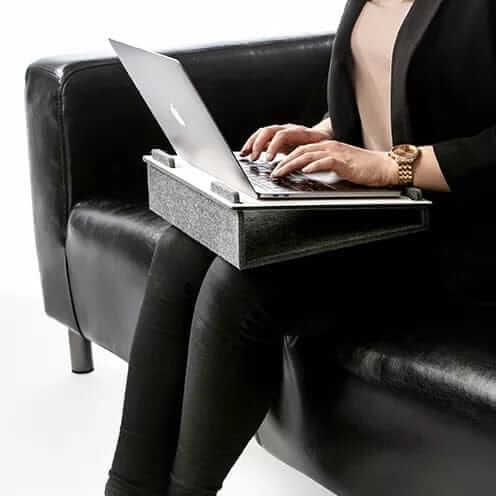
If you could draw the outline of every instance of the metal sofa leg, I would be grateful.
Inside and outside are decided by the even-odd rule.
[[[80,374],[92,372],[94,370],[91,345],[91,342],[83,337],[76,331],[69,328],[69,341],[72,371],[72,372]]]

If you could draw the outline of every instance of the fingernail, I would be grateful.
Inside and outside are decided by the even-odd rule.
[[[266,158],[267,161],[269,161],[273,160],[274,156],[274,154],[272,153],[267,153]]]
[[[309,166],[304,166],[306,167],[302,168],[302,172],[309,172],[311,171],[311,167]]]

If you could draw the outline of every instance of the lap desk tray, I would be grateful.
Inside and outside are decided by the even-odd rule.
[[[149,208],[154,212],[239,269],[246,269],[379,240],[387,239],[427,230],[429,226],[429,208],[431,202],[422,198],[421,191],[413,187],[397,198],[258,200],[231,190],[203,171],[193,167],[176,156],[171,157],[159,150],[153,150],[151,155],[145,155],[143,159],[146,165],[149,196]]]

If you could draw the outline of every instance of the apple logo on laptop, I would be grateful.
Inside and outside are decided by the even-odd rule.
[[[170,107],[171,112],[177,121],[184,127],[186,127],[185,121],[183,119],[177,110],[171,102]]]

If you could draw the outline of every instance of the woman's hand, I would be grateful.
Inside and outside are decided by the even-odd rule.
[[[397,185],[399,180],[398,175],[398,165],[386,152],[369,150],[332,140],[327,140],[317,143],[300,146],[295,149],[276,166],[272,172],[272,177],[281,177],[293,171],[301,169],[304,173],[323,171],[333,171],[341,178],[361,185],[382,187]]]
[[[294,150],[297,146],[305,144],[314,143],[330,139],[332,132],[319,128],[309,128],[301,125],[291,124],[273,125],[258,129],[247,141],[240,152],[241,156],[245,156],[251,153],[251,160],[257,160],[262,151],[267,151],[267,160],[272,160],[278,152],[287,154]]]

